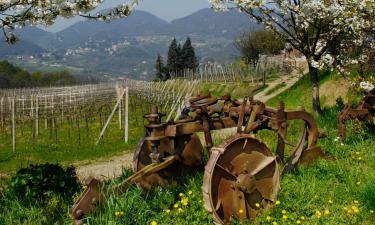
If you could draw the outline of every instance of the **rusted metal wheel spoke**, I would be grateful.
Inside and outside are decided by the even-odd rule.
[[[262,158],[264,159],[258,163],[257,167],[251,170],[249,170],[253,176],[255,176],[263,171],[263,170],[268,168],[271,164],[275,163],[276,159],[275,157],[264,157],[266,158]]]
[[[229,169],[223,168],[225,167],[219,164],[216,164],[217,168],[219,168],[220,169],[228,175],[232,177],[234,180],[237,176],[228,170]]]
[[[216,211],[218,211],[223,212],[223,213],[227,219],[226,223],[227,222],[229,222],[232,217],[241,218],[241,219],[246,218],[246,205],[244,196],[242,192],[237,191],[233,188],[235,184],[231,181],[225,179],[221,179],[220,181],[219,188],[218,186],[219,193],[222,193],[222,195],[219,195],[218,202],[220,203],[219,207],[216,207]]]

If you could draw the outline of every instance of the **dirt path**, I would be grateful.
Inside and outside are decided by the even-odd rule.
[[[97,160],[93,161],[89,161],[82,165],[77,165],[77,170],[76,170],[78,177],[81,181],[85,180],[87,177],[91,176],[96,178],[100,180],[105,180],[112,179],[121,175],[124,168],[131,168],[133,160],[133,153],[126,153],[120,156],[115,156],[108,160],[98,161]]]

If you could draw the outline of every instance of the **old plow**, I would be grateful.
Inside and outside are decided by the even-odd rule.
[[[360,121],[367,121],[371,122],[375,120],[375,89],[373,89],[362,99],[358,107],[357,108],[353,108],[350,104],[346,104],[342,112],[339,114],[338,119],[338,128],[339,134],[341,138],[345,138],[346,136],[346,129],[345,122],[349,120],[353,120],[357,119]]]
[[[87,183],[88,187],[72,207],[72,214],[75,224],[83,224],[84,216],[94,211],[107,195],[124,193],[133,183],[147,192],[156,185],[166,186],[176,182],[175,175],[184,168],[193,168],[202,167],[204,160],[204,150],[207,149],[208,161],[205,166],[204,177],[202,188],[205,208],[212,214],[216,224],[228,224],[235,218],[241,220],[253,220],[262,209],[270,207],[276,200],[280,187],[280,174],[294,170],[299,164],[307,164],[324,155],[321,149],[317,146],[318,130],[317,125],[312,115],[303,110],[295,111],[285,111],[283,102],[275,109],[267,107],[264,103],[246,97],[241,101],[225,96],[219,99],[212,96],[199,96],[190,99],[190,106],[184,109],[180,120],[172,122],[163,122],[162,118],[165,114],[158,112],[158,107],[152,107],[151,112],[143,117],[149,121],[145,128],[145,136],[139,143],[134,154],[133,167],[134,174],[115,187],[107,188],[97,180],[91,178]],[[269,147],[254,136],[257,132],[264,129],[276,132],[275,138],[277,142],[275,151],[271,151]],[[215,147],[211,131],[232,128],[233,135]],[[287,139],[291,121],[298,121],[301,125],[298,138],[293,141]],[[201,132],[205,142],[204,149],[196,133]]]

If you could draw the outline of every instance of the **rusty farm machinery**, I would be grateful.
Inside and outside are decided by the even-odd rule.
[[[246,97],[243,101],[233,100],[228,96],[218,98],[211,96],[198,96],[190,99],[190,107],[183,110],[182,119],[172,122],[163,122],[162,118],[165,114],[158,112],[158,107],[152,107],[151,112],[143,117],[149,121],[145,128],[145,136],[139,143],[134,154],[133,167],[133,174],[119,185],[108,188],[96,179],[90,178],[87,182],[87,188],[73,206],[71,213],[76,225],[83,224],[84,216],[94,211],[104,200],[106,195],[115,193],[119,194],[125,192],[133,183],[147,192],[155,186],[166,186],[175,183],[174,175],[180,171],[182,167],[193,168],[202,167],[204,160],[204,149],[196,133],[201,131],[204,135],[205,145],[209,158],[205,168],[202,189],[205,207],[213,216],[215,224],[228,224],[234,218],[244,221],[254,219],[261,209],[270,207],[276,200],[280,187],[280,175],[294,169],[300,164],[307,164],[324,155],[321,148],[317,146],[318,132],[317,125],[312,115],[303,110],[295,111],[285,111],[284,105],[281,101],[277,109],[269,108],[262,102]],[[262,142],[253,135],[264,129],[271,130],[277,133],[276,152],[272,151]],[[211,131],[232,127],[234,135],[224,140],[220,145],[214,146]],[[293,143],[287,139],[288,127],[292,121],[299,121],[301,125],[301,130],[298,138]],[[286,152],[286,146],[292,150]]]
[[[346,136],[346,129],[345,122],[349,120],[353,120],[357,119],[360,121],[368,121],[370,122],[375,120],[375,89],[369,91],[366,96],[363,97],[358,107],[357,108],[353,108],[350,104],[346,104],[344,108],[338,117],[338,128],[339,134],[341,138],[345,138]]]

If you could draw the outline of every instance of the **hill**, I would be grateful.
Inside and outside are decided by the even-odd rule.
[[[239,54],[233,44],[233,40],[236,36],[245,31],[260,29],[260,25],[253,23],[243,14],[237,11],[221,12],[215,12],[210,9],[203,9],[188,16],[173,21],[169,23],[147,12],[135,11],[130,17],[112,21],[108,23],[90,20],[79,22],[57,33],[52,34],[33,27],[24,29],[19,32],[20,38],[46,50],[46,54],[30,62],[26,62],[31,70],[40,68],[46,65],[58,65],[62,67],[74,67],[78,73],[93,74],[99,76],[108,75],[147,79],[153,79],[153,65],[158,53],[166,57],[167,49],[170,41],[175,37],[182,42],[189,35],[192,39],[193,45],[199,58],[204,61],[208,60],[223,63],[232,61],[235,56]],[[4,53],[3,56],[22,55],[35,55],[34,51],[23,51],[15,50],[13,54]],[[16,60],[14,57],[9,60]]]

